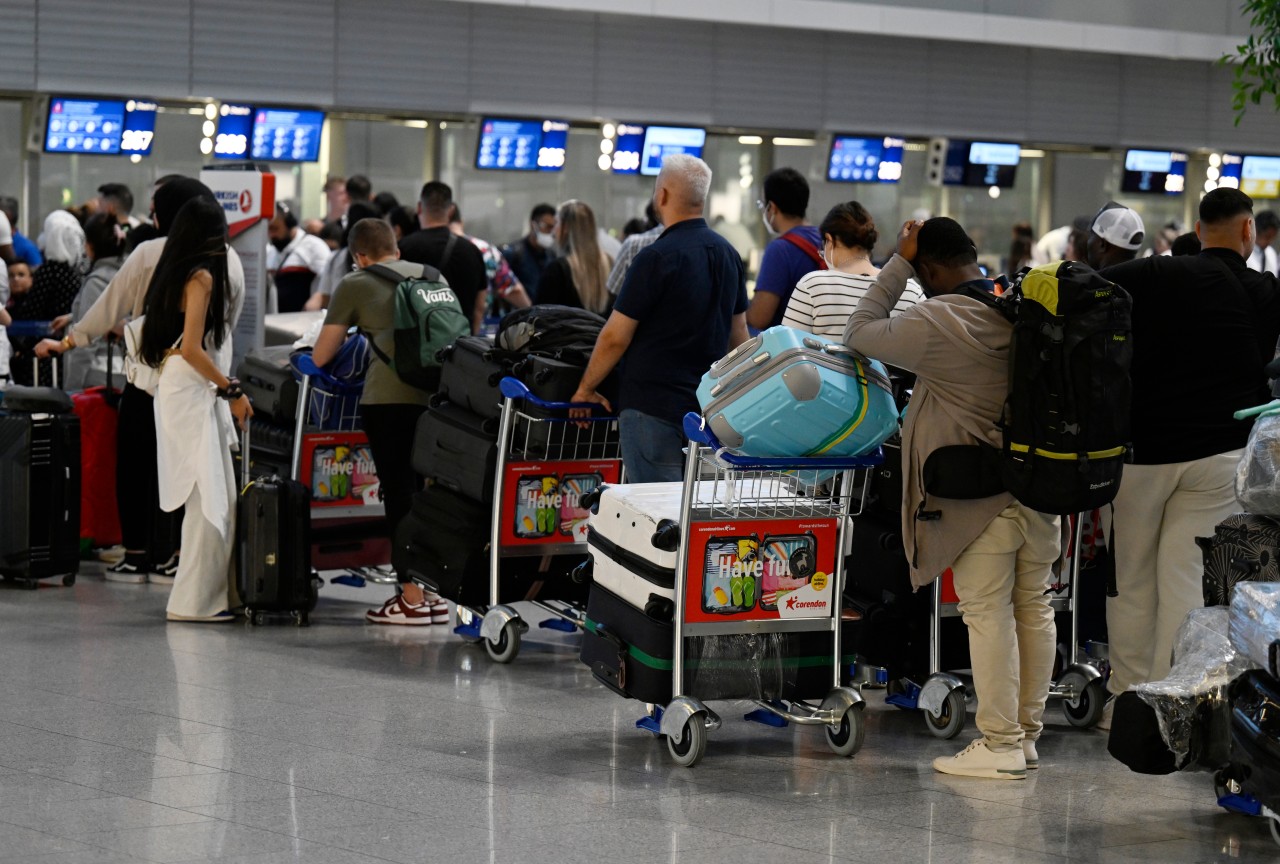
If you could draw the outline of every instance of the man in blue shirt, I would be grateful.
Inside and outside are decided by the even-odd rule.
[[[33,269],[40,266],[43,262],[43,258],[36,244],[17,230],[18,218],[18,200],[11,196],[0,197],[0,213],[4,214],[11,229],[11,238],[13,250],[13,256],[16,261],[25,262]]]
[[[537,301],[537,292],[542,275],[556,256],[555,243],[556,209],[549,204],[541,203],[533,208],[530,215],[530,230],[528,234],[504,246],[500,251],[532,300]]]
[[[799,172],[791,168],[780,168],[770,173],[764,180],[762,200],[756,201],[767,229],[774,238],[766,247],[757,278],[755,290],[747,315],[747,322],[754,332],[781,324],[789,300],[800,278],[813,271],[827,269],[821,255],[822,239],[817,228],[807,223],[806,215],[810,194],[808,183]]]
[[[629,482],[680,481],[683,475],[683,415],[699,409],[695,390],[704,372],[729,350],[747,340],[745,269],[735,248],[709,227],[703,217],[712,171],[701,159],[685,154],[666,157],[655,185],[653,206],[661,224],[668,226],[659,238],[636,256],[623,284],[613,310],[596,343],[591,359],[572,402],[595,402],[615,410],[596,390],[619,362],[619,418],[622,456]]]

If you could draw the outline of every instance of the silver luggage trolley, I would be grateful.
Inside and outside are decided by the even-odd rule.
[[[676,763],[693,767],[704,755],[709,731],[719,728],[722,719],[687,688],[685,637],[822,632],[832,633],[831,689],[817,706],[798,699],[751,700],[759,707],[745,718],[777,726],[789,723],[824,727],[831,750],[845,757],[858,752],[864,740],[863,698],[857,687],[843,684],[841,631],[846,539],[851,515],[857,515],[866,499],[869,476],[864,470],[882,462],[882,453],[855,458],[749,458],[728,453],[699,415],[690,412],[683,422],[689,445],[686,459],[675,589],[672,701],[666,706],[655,706],[636,726],[666,738],[669,752]],[[803,578],[788,583],[788,588],[770,591],[764,572],[774,561],[768,561],[771,537],[809,537]],[[735,612],[708,611],[706,597],[727,597]],[[747,538],[745,556],[730,545],[720,551],[725,538]],[[786,552],[786,566],[773,571],[792,575],[795,549]]]
[[[469,641],[482,642],[492,661],[509,664],[516,657],[528,625],[500,590],[501,561],[507,557],[542,557],[545,568],[553,555],[586,554],[588,511],[581,506],[581,497],[607,483],[620,483],[622,475],[617,418],[602,414],[600,405],[545,402],[535,396],[521,380],[508,376],[499,383],[504,400],[498,436],[491,524],[489,605],[485,607],[457,604],[455,633]],[[568,601],[550,598],[530,600],[535,606],[555,616],[539,623],[545,629],[571,633],[583,627],[583,611]],[[570,417],[573,409],[592,409],[590,418]]]
[[[1066,578],[1050,586],[1050,605],[1054,613],[1068,613],[1070,617],[1067,656],[1063,658],[1063,669],[1051,685],[1048,696],[1061,699],[1065,717],[1072,726],[1091,729],[1100,719],[1107,696],[1105,688],[1106,674],[1095,659],[1083,653],[1080,648],[1077,599],[1081,567],[1082,520],[1076,515],[1071,528],[1073,543],[1062,573]],[[966,684],[960,677],[943,669],[941,655],[941,620],[960,616],[952,575],[949,568],[934,584],[929,647],[929,676],[921,687],[910,681],[896,683],[899,689],[889,692],[885,702],[901,708],[922,711],[926,727],[936,738],[949,739],[956,737],[966,725]]]

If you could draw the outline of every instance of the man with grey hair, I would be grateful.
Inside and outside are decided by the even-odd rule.
[[[596,390],[615,367],[619,368],[618,410],[622,456],[629,482],[679,481],[683,476],[683,415],[699,409],[695,387],[713,362],[747,339],[745,267],[731,244],[709,227],[703,215],[711,181],[711,170],[703,160],[684,154],[667,157],[655,184],[652,208],[666,231],[636,257],[619,292],[616,304],[599,337],[573,402],[597,402],[612,411],[616,409]]]

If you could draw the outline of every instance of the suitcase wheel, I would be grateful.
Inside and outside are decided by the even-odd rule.
[[[309,616],[307,612],[295,611],[292,615],[296,627],[309,627]]]
[[[62,579],[62,584],[67,587],[71,587],[75,585],[76,579],[76,574],[65,574]]]

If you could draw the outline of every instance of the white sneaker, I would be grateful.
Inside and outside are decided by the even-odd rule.
[[[1102,711],[1101,716],[1094,728],[1109,733],[1112,723],[1116,698],[1115,694],[1110,694],[1107,698]]]
[[[1036,741],[1024,738],[1022,744],[1022,748],[1027,770],[1033,770],[1038,769],[1040,765],[1036,744]]]
[[[936,771],[951,775],[988,779],[1022,780],[1027,777],[1027,765],[1022,747],[1015,747],[1008,751],[998,752],[991,750],[986,744],[984,739],[977,739],[954,757],[939,757],[933,761],[933,766]]]
[[[106,581],[127,584],[144,584],[147,580],[147,569],[144,559],[139,556],[131,557],[127,555],[119,561],[104,570],[103,574]]]

